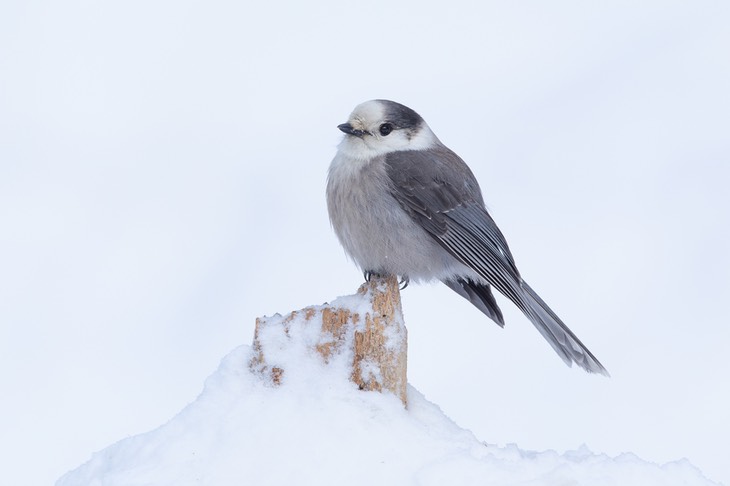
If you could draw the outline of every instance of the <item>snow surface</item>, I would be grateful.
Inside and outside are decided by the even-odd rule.
[[[282,385],[275,387],[266,375],[252,370],[249,365],[255,353],[251,346],[241,346],[230,353],[207,381],[201,395],[168,423],[150,432],[125,439],[93,455],[89,462],[61,478],[56,486],[211,485],[241,485],[338,484],[357,485],[392,484],[445,485],[634,485],[689,486],[714,484],[686,460],[659,465],[643,461],[632,453],[612,457],[591,452],[586,446],[561,454],[554,451],[534,452],[521,450],[515,445],[500,447],[481,442],[470,432],[457,425],[413,387],[409,387],[407,410],[395,395],[361,391],[348,379],[352,357],[346,349],[329,359],[327,365],[313,349],[318,341],[317,326],[305,326],[302,313],[290,323],[284,342],[272,326],[259,339],[265,356],[277,350],[276,362],[285,368]]]

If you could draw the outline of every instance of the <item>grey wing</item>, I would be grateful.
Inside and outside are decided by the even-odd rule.
[[[408,214],[449,253],[512,301],[530,320],[568,366],[574,362],[587,371],[609,375],[604,367],[545,303],[521,278],[505,239],[486,209],[476,180],[466,164],[455,154],[446,147],[441,146],[430,150],[397,152],[386,155],[386,169],[392,184],[392,194]],[[447,284],[462,295],[454,286]]]

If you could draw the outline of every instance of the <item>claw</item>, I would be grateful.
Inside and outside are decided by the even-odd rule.
[[[370,282],[373,277],[380,277],[384,275],[370,270],[365,270],[363,273],[366,282]],[[408,276],[403,276],[399,281],[399,286],[400,290],[404,290],[409,284],[410,280]]]

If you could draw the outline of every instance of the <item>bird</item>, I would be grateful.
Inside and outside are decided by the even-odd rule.
[[[439,281],[464,298],[501,327],[505,326],[504,318],[492,292],[493,287],[519,308],[568,366],[576,365],[588,372],[610,376],[606,369],[577,337],[522,278],[505,238],[486,208],[479,184],[467,164],[439,140],[421,116],[411,108],[391,100],[375,99],[357,105],[346,122],[337,126],[344,136],[330,165],[327,176],[326,195],[329,218],[335,233],[346,253],[363,272],[368,281],[372,275],[394,275],[400,279],[404,288],[411,282]]]

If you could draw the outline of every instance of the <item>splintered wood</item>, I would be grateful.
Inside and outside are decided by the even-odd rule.
[[[348,352],[353,358],[350,379],[363,390],[388,391],[397,395],[406,406],[406,390],[407,332],[403,320],[398,283],[396,277],[374,277],[359,288],[356,295],[339,298],[331,304],[308,307],[291,313],[286,316],[261,317],[256,319],[256,328],[253,343],[256,355],[250,364],[252,368],[269,375],[274,384],[281,384],[287,370],[279,363],[273,362],[267,355],[267,345],[261,338],[265,332],[269,337],[273,331],[277,334],[279,346],[292,345],[293,326],[306,326],[307,330],[318,329],[318,335],[311,345],[325,363],[329,363],[333,356]]]

